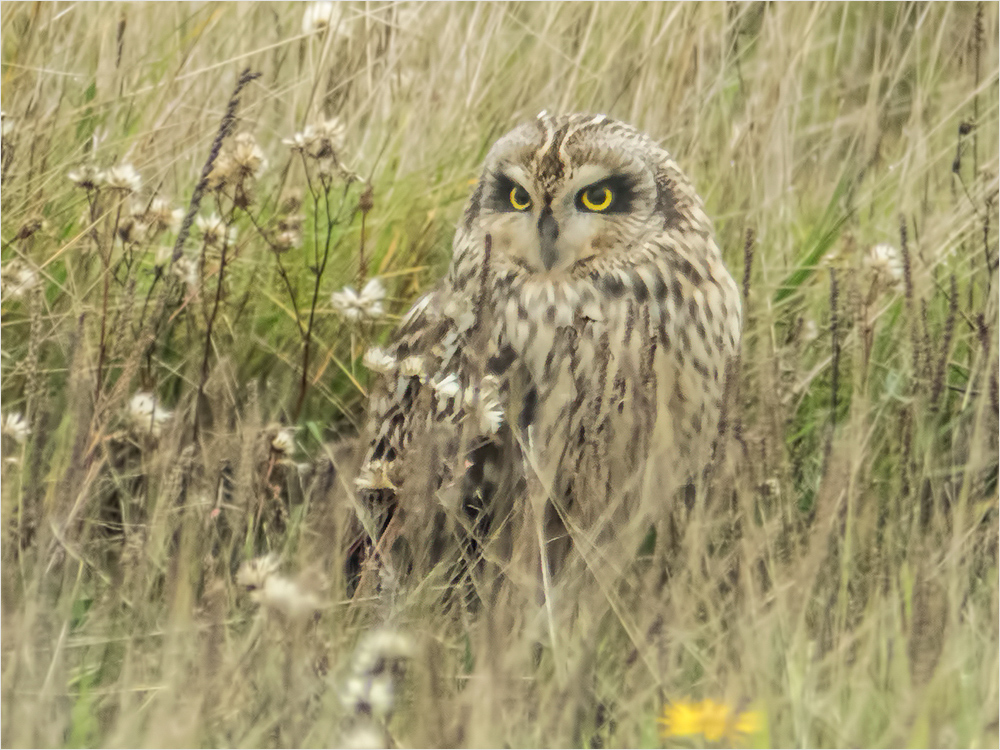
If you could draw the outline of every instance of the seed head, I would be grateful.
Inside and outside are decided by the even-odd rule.
[[[184,283],[190,294],[194,294],[199,288],[200,276],[198,263],[195,259],[183,256],[170,266],[170,272]],[[169,261],[173,253],[173,248],[164,248],[167,250],[166,261]]]
[[[305,590],[297,583],[279,573],[279,561],[276,555],[270,554],[243,562],[237,574],[237,583],[247,591],[253,601],[271,610],[278,611],[290,617],[299,618],[313,613],[321,607],[319,599],[313,594]]]
[[[141,186],[141,178],[139,174],[130,163],[123,163],[109,169],[105,174],[105,182],[108,187],[114,189],[129,193],[138,191]]]
[[[275,452],[285,454],[290,454],[294,452],[295,448],[295,436],[297,431],[295,427],[284,427],[279,429],[274,437],[271,441],[271,447]]]
[[[0,268],[0,293],[3,299],[16,299],[24,296],[39,284],[39,275],[34,268],[19,258],[13,258]]]
[[[177,231],[184,216],[184,210],[179,208],[174,209],[166,199],[157,196],[148,204],[142,201],[133,202],[131,214],[133,218],[147,225],[150,237],[156,237],[164,231]]]
[[[230,156],[233,166],[237,173],[236,177],[240,180],[250,177],[257,177],[267,167],[267,160],[262,150],[257,143],[253,135],[249,133],[240,133],[235,137]]]
[[[309,2],[303,15],[302,26],[303,33],[309,35],[331,28],[339,28],[342,16],[337,3],[327,1]]]
[[[172,412],[160,406],[157,399],[151,392],[138,392],[131,399],[128,406],[128,420],[133,430],[138,434],[151,436],[157,439],[161,434],[164,426],[172,416]]]
[[[383,301],[386,295],[386,291],[380,280],[376,277],[369,280],[359,295],[350,285],[331,295],[331,304],[340,315],[350,322],[374,319],[380,316],[384,313]]]
[[[2,429],[2,434],[9,436],[18,444],[24,444],[31,432],[31,430],[25,417],[19,412],[10,412],[3,418]]]
[[[370,370],[382,374],[388,374],[395,368],[397,363],[395,358],[387,353],[383,348],[373,346],[368,349],[365,354],[363,360],[364,365]]]
[[[903,280],[904,274],[904,268],[899,250],[889,243],[881,243],[872,247],[865,259],[865,264],[875,280],[890,288],[897,288]]]
[[[194,223],[201,234],[203,243],[209,247],[215,247],[230,246],[234,244],[237,236],[237,231],[235,227],[226,225],[222,218],[214,213],[208,217],[197,217]]]
[[[106,175],[104,171],[99,169],[95,164],[89,163],[80,166],[79,168],[72,170],[67,174],[67,178],[76,185],[81,188],[88,190],[94,190],[106,183]]]

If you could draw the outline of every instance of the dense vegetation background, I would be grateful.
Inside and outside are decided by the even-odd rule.
[[[996,746],[998,739],[997,415],[998,9],[996,3],[862,4],[469,4],[353,3],[336,4],[4,3],[2,7],[2,717],[1,744],[54,746],[423,744],[570,745],[740,742],[785,746]],[[530,639],[448,619],[404,591],[391,603],[346,600],[342,566],[350,503],[352,440],[363,420],[368,371],[362,356],[447,266],[452,228],[486,151],[500,134],[543,109],[600,111],[633,123],[663,143],[692,177],[716,222],[719,243],[745,294],[744,350],[714,495],[726,498],[732,534],[710,555],[689,538],[690,567],[670,581],[664,599],[639,603],[633,612],[664,607],[659,628],[636,630],[623,610],[586,636],[567,632],[562,657],[532,661]],[[716,700],[724,731],[713,731],[703,715]]]

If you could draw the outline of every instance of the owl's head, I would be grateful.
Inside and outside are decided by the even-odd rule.
[[[622,253],[668,231],[689,232],[707,229],[707,219],[692,186],[667,153],[644,134],[623,123],[601,115],[550,116],[543,112],[532,122],[522,125],[501,138],[488,153],[482,176],[465,212],[465,231],[491,235],[493,253],[532,274],[555,274],[580,272],[595,262]]]

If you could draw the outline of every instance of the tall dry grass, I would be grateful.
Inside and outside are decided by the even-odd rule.
[[[275,745],[658,745],[702,740],[659,736],[657,718],[666,702],[709,698],[761,716],[761,727],[738,741],[775,746],[995,746],[998,740],[997,447],[998,6],[996,4],[341,4],[325,30],[303,33],[304,4],[2,4],[2,400],[2,744],[6,746]],[[583,589],[574,623],[550,638],[528,601],[491,619],[442,612],[428,586],[413,581],[378,599],[349,602],[344,592],[345,526],[351,518],[352,440],[363,417],[368,373],[360,358],[446,267],[453,224],[491,142],[539,109],[603,111],[645,129],[676,155],[705,198],[727,260],[745,292],[744,351],[718,463],[678,542],[682,561],[657,588]],[[375,277],[387,287],[383,313],[351,323],[334,309],[330,293]],[[326,133],[339,159],[296,151],[282,141],[336,117],[344,128]],[[88,188],[87,169],[118,171]]]

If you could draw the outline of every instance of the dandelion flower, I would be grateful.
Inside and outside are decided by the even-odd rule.
[[[137,392],[130,401],[128,408],[128,419],[134,429],[141,434],[147,434],[153,437],[159,437],[165,424],[171,419],[172,412],[160,406],[157,399],[151,392]]]
[[[108,187],[127,192],[137,192],[141,186],[141,178],[139,174],[131,164],[127,163],[123,163],[109,169],[105,174],[105,181]]]
[[[24,296],[39,283],[39,275],[35,269],[18,258],[14,258],[6,263],[0,270],[0,294],[6,299],[16,299]]]
[[[904,269],[899,250],[889,243],[881,243],[872,247],[864,262],[876,279],[885,283],[890,287],[896,287],[902,282],[904,275]]]
[[[24,444],[31,432],[31,430],[25,417],[19,412],[10,412],[3,418],[2,429],[2,434],[10,436],[17,444]]]
[[[235,227],[228,227],[218,214],[214,213],[208,217],[197,217],[194,223],[201,234],[203,243],[209,247],[220,247],[234,244],[237,236],[237,231]]]
[[[67,178],[76,185],[87,190],[93,190],[104,184],[106,179],[106,174],[94,164],[85,164],[67,174]]]
[[[372,278],[366,284],[359,295],[350,285],[331,295],[331,303],[337,312],[350,322],[356,322],[366,319],[375,319],[384,313],[383,302],[386,295],[386,291],[379,278]]]
[[[740,712],[708,698],[698,703],[681,701],[665,705],[663,714],[659,721],[662,725],[661,732],[664,737],[676,737],[702,735],[708,743],[724,741],[731,744],[738,738],[758,731],[762,724],[760,712],[750,711]]]

